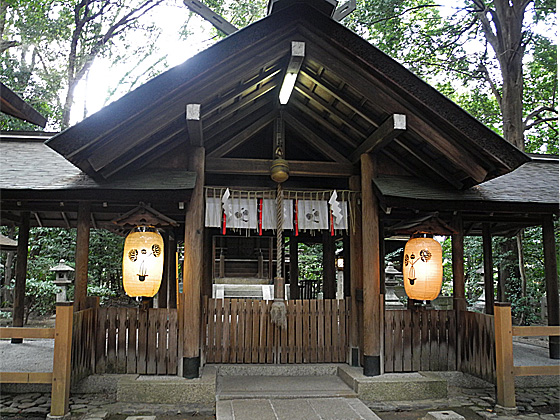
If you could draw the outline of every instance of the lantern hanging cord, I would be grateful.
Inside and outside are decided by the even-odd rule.
[[[283,209],[283,192],[282,187],[279,182],[277,185],[276,210],[276,225],[277,231],[276,235],[277,243],[277,277],[282,277],[282,273],[283,237],[283,224],[284,220]]]

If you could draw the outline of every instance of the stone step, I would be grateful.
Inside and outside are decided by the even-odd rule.
[[[332,375],[324,376],[219,376],[217,387],[217,400],[250,399],[293,399],[316,398],[356,398],[357,394],[345,383],[337,376]]]

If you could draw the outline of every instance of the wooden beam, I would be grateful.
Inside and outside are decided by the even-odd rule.
[[[406,116],[402,114],[393,114],[386,120],[371,134],[366,138],[350,156],[350,160],[352,163],[356,163],[360,160],[360,156],[364,153],[374,153],[382,149],[402,132],[406,130]]]
[[[74,312],[86,309],[86,304],[88,273],[89,240],[90,236],[90,202],[79,202],[78,212],[75,260],[75,283]]]
[[[300,69],[305,57],[305,42],[299,41],[291,41],[291,55],[279,92],[279,101],[282,106],[288,103],[290,97],[296,82]]]
[[[204,142],[203,137],[202,123],[201,114],[201,104],[186,104],[186,113],[187,129],[189,136],[190,143],[192,146],[199,147],[203,146]]]
[[[52,372],[0,372],[0,383],[14,383],[37,384],[52,384]]]
[[[66,228],[69,229],[71,228],[70,221],[69,223],[68,217],[67,217],[65,212],[61,212],[61,215],[66,225]]]
[[[268,125],[277,116],[277,112],[271,111],[262,116],[239,133],[235,135],[224,143],[223,143],[206,155],[207,157],[218,158],[222,157],[236,148],[248,140],[259,131]]]
[[[272,162],[270,159],[249,159],[227,158],[206,158],[206,173],[238,175],[269,175]],[[308,177],[345,177],[353,175],[355,171],[353,165],[334,162],[300,161],[292,161],[288,161],[291,177],[297,176]]]
[[[381,262],[379,234],[379,209],[376,196],[373,192],[373,179],[376,173],[376,168],[372,156],[364,153],[361,157],[362,230],[362,263],[363,295],[364,331],[364,345],[363,349],[364,359],[364,376],[376,376],[381,374],[381,333],[380,328],[382,317],[380,301],[381,302],[380,268]]]
[[[556,376],[560,375],[560,365],[550,365],[546,366],[514,366],[514,376],[545,376],[556,375]]]
[[[47,119],[44,117],[4,84],[0,82],[0,111],[7,114],[39,126],[44,128],[46,125]]]
[[[212,24],[216,28],[227,36],[232,34],[239,29],[226,20],[200,1],[196,0],[183,0],[183,2],[192,12],[196,13]]]
[[[17,249],[16,272],[12,318],[12,327],[23,327],[24,323],[24,307],[27,271],[28,248],[29,240],[30,218],[30,212],[22,212],[21,217],[22,221],[18,228]],[[14,338],[10,341],[15,344],[24,341],[20,338]]]
[[[333,100],[330,102],[320,96],[313,90],[301,82],[295,85],[296,92],[297,91],[308,99],[317,107],[330,114],[332,114],[342,121],[344,125],[354,132],[357,136],[366,137],[362,130],[352,123],[352,118],[340,111],[333,103],[339,100],[333,96]],[[313,79],[309,80],[317,86]]]
[[[199,377],[200,356],[201,295],[203,271],[204,198],[205,168],[205,148],[195,148],[192,157],[191,170],[195,171],[197,175],[196,185],[193,191],[188,207],[185,219],[184,255],[183,290],[184,297],[182,310],[183,314],[183,376],[189,378]]]
[[[282,70],[277,63],[260,70],[256,77],[252,77],[246,81],[240,82],[236,88],[229,89],[222,95],[218,95],[211,99],[205,104],[202,116],[205,122],[206,127],[214,123],[218,122],[222,114],[230,107],[226,104],[232,104],[236,102],[243,102],[247,100],[252,100],[256,99],[255,95],[257,91],[264,91],[268,92],[269,87],[274,89],[277,85],[277,79],[279,79],[279,75]]]
[[[432,121],[426,121],[426,111],[416,106],[412,103],[393,96],[394,92],[388,85],[383,83],[382,76],[376,78],[374,73],[367,73],[354,63],[349,58],[342,55],[334,55],[329,52],[330,48],[326,40],[304,29],[305,35],[315,42],[309,42],[310,55],[321,57],[321,62],[332,71],[352,86],[372,103],[381,108],[387,113],[405,112],[408,117],[408,123],[412,127],[433,145],[444,152],[447,159],[478,182],[482,182],[486,177],[488,171],[478,163],[473,155],[461,145],[446,136],[444,132],[433,125]]]
[[[494,313],[494,288],[493,271],[494,271],[492,251],[492,237],[489,223],[484,223],[482,228],[483,238],[483,256],[484,278],[485,302],[485,313],[491,315]]]
[[[55,338],[55,328],[36,328],[14,327],[5,327],[0,329],[0,339],[13,338],[34,338],[51,339]]]
[[[43,224],[39,215],[38,212],[33,212],[33,215],[36,221],[37,221],[37,225],[40,227],[43,227]]]
[[[224,138],[228,138],[233,133],[239,132],[253,121],[275,110],[275,108],[270,101],[262,100],[256,101],[240,109],[225,122],[223,124],[219,124],[209,127],[205,126],[205,148],[213,148],[221,143]]]
[[[301,112],[309,117],[315,122],[319,124],[323,127],[329,132],[333,134],[337,139],[341,140],[345,143],[352,148],[356,148],[359,142],[351,138],[337,127],[327,120],[311,110],[303,103],[299,101],[293,101],[293,105]]]
[[[556,326],[560,325],[560,309],[558,283],[557,251],[556,247],[554,229],[553,218],[551,214],[543,220],[542,228],[545,272],[546,291],[548,318],[548,326]],[[550,358],[560,359],[560,337],[552,336],[549,339],[549,352]]]
[[[560,326],[512,326],[512,335],[515,336],[531,337],[542,336],[560,336]]]
[[[305,142],[309,143],[312,146],[320,153],[321,153],[326,157],[340,163],[350,163],[348,159],[335,148],[328,144],[322,137],[318,135],[310,128],[288,112],[283,114],[285,121],[301,135]]]

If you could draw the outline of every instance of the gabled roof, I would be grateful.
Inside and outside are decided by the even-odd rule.
[[[95,179],[109,179],[123,172],[138,170],[188,141],[189,133],[185,119],[186,104],[201,104],[202,140],[206,150],[206,172],[242,174],[250,169],[256,174],[267,173],[272,149],[271,123],[279,115],[278,92],[290,55],[291,41],[305,41],[306,54],[292,97],[282,111],[287,128],[286,141],[286,158],[296,164],[303,160],[311,175],[332,176],[351,175],[361,146],[385,121],[390,121],[394,114],[405,114],[408,128],[378,151],[380,158],[392,165],[399,165],[404,172],[463,189],[509,172],[530,159],[524,154],[395,61],[343,26],[306,4],[296,3],[235,33],[180,65],[162,74],[81,122],[49,140],[47,144]]]

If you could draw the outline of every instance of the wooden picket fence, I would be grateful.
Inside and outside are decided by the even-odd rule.
[[[292,363],[319,363],[346,362],[348,350],[348,310],[349,300],[285,300],[287,312],[287,329],[281,329],[270,322],[270,309],[273,302],[269,301],[242,299],[204,299],[204,320],[203,343],[206,362],[211,363],[265,363],[269,364]]]
[[[161,375],[176,375],[178,360],[178,333],[177,310],[164,308],[158,309],[120,308],[111,307],[107,308],[99,308],[97,319],[97,334],[95,354],[95,373],[131,373]]]
[[[72,334],[71,377],[72,383],[75,383],[91,374],[95,372],[96,321],[98,307],[92,307],[73,314]]]
[[[456,333],[455,312],[451,310],[387,310],[385,314],[384,347],[385,357],[385,372],[439,371],[456,370]]]
[[[494,316],[475,312],[461,311],[459,315],[459,331],[461,332],[458,336],[458,351],[457,370],[467,373],[485,380],[492,383],[496,382],[496,364],[495,349],[494,326]]]

